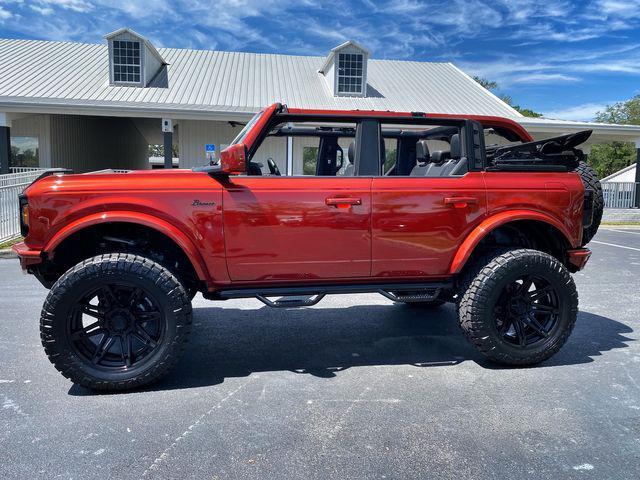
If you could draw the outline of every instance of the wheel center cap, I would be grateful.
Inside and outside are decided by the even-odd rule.
[[[520,298],[516,298],[511,300],[510,305],[510,309],[513,314],[519,316],[525,315],[529,309],[528,303],[524,300]]]
[[[126,331],[129,327],[131,322],[131,318],[129,314],[125,311],[121,310],[115,310],[109,315],[107,317],[106,321],[108,329],[114,332],[119,333]]]

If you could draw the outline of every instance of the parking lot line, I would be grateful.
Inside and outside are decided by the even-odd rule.
[[[591,243],[601,244],[604,245],[627,249],[640,252],[640,248],[631,247],[622,245],[615,244],[604,242],[592,240]]]
[[[621,233],[626,233],[640,235],[640,230],[635,231],[627,230],[622,230],[611,228],[604,228],[604,230]]]

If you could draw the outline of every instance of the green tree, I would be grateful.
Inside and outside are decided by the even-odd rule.
[[[528,108],[521,107],[513,102],[513,100],[511,96],[504,94],[498,94],[499,98],[517,111],[523,115],[527,117],[542,117],[542,114],[536,112]],[[475,76],[472,78],[484,88],[491,91],[498,91],[500,88],[498,83],[478,76]]]
[[[150,144],[148,149],[148,153],[149,157],[164,157],[164,145],[156,145]],[[179,157],[178,145],[174,144],[172,146],[172,153],[175,158]]]
[[[612,174],[636,162],[636,149],[634,144],[630,142],[622,142],[616,141],[592,146],[591,151],[588,157],[589,162],[601,178]],[[596,113],[595,121],[605,123],[640,125],[640,95],[638,95],[625,102],[620,102],[606,107],[604,111]]]
[[[596,122],[635,125],[640,125],[640,95],[636,95],[636,96],[624,102],[619,102],[615,104],[607,106],[603,112],[598,112],[595,118]]]
[[[613,142],[593,145],[588,156],[588,162],[596,171],[599,177],[603,178],[612,174],[630,165],[636,161],[636,152],[634,144],[629,142],[617,142]]]
[[[478,76],[473,76],[473,79],[478,83],[484,88],[488,90],[494,90],[498,89],[498,83]]]
[[[303,175],[316,175],[316,167],[318,151],[318,147],[313,147],[307,146],[303,148]]]

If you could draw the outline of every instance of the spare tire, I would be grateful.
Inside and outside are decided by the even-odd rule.
[[[583,229],[582,245],[586,245],[595,235],[601,222],[604,208],[604,199],[601,185],[595,170],[586,163],[581,160],[575,170],[580,176],[586,189],[591,189],[594,195],[593,204],[593,216],[591,225]]]

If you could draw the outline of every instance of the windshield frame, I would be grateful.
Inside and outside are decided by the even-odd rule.
[[[252,118],[244,127],[232,141],[229,145],[235,145],[243,142],[249,132],[253,127],[260,119],[266,110],[261,110],[252,117]]]

